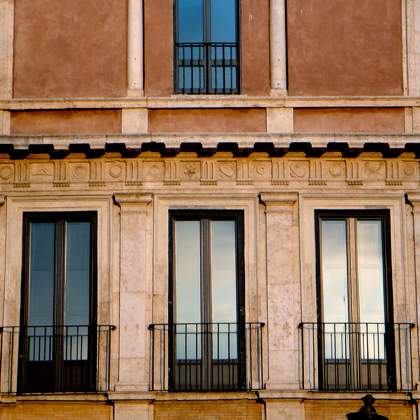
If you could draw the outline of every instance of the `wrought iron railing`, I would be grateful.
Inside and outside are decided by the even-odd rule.
[[[111,332],[116,327],[108,325],[80,325],[76,326],[9,326],[0,327],[0,375],[1,393],[11,394],[73,392],[107,392],[110,388]]]
[[[200,42],[196,43],[176,43],[175,48],[175,92],[185,94],[234,94],[239,93],[239,59],[238,55],[239,51],[237,43],[229,43],[225,42],[209,43]]]
[[[411,330],[414,325],[409,323],[322,323],[313,322],[300,324],[302,388],[311,390],[336,391],[409,391],[413,388],[412,354],[412,343]]]
[[[151,390],[160,391],[228,391],[254,390],[263,388],[263,369],[262,336],[263,323],[180,323],[176,324],[153,324],[149,326],[150,334],[150,375],[149,386]]]

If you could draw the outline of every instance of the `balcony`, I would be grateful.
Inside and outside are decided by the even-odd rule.
[[[262,333],[264,323],[180,323],[176,324],[153,324],[149,326],[150,334],[150,389],[154,391],[184,391],[188,392],[211,391],[243,391],[263,389]]]
[[[412,356],[412,343],[411,330],[414,325],[409,323],[303,323],[299,325],[300,331],[302,375],[302,385],[304,389],[336,392],[345,391],[410,391],[413,387]]]
[[[0,366],[1,392],[6,394],[61,393],[65,392],[78,393],[96,393],[109,391],[110,385],[110,375],[111,331],[116,328],[107,324],[98,326],[54,326],[0,327],[0,351],[1,361]]]
[[[235,94],[239,93],[239,68],[238,47],[238,43],[210,43],[200,42],[198,43],[176,43],[175,48],[175,93],[186,94]]]

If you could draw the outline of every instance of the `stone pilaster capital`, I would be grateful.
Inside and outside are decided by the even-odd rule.
[[[419,213],[420,213],[420,193],[408,193],[407,196],[408,201],[412,204],[414,212]]]
[[[145,193],[144,194],[140,193],[117,193],[113,195],[114,203],[120,207],[122,211],[126,212],[129,211],[139,212],[140,211],[145,211],[145,207],[150,204],[153,200],[153,195]]]
[[[298,201],[298,193],[288,192],[281,193],[260,193],[260,200],[266,207],[267,212],[277,212],[281,211],[288,210]]]

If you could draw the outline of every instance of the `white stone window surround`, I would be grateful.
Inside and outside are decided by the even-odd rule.
[[[150,323],[168,323],[169,245],[169,210],[204,210],[208,211],[215,210],[242,210],[244,214],[244,269],[245,291],[245,314],[246,322],[266,322],[266,311],[265,242],[265,232],[263,227],[264,211],[260,205],[257,193],[242,193],[224,194],[215,190],[204,193],[164,194],[158,194],[154,196],[153,235],[153,299]],[[264,327],[262,332],[263,346],[263,364],[266,365],[268,356],[267,331]]]
[[[316,262],[315,248],[316,244],[315,229],[315,210],[375,210],[390,210],[391,262],[394,322],[416,322],[417,318],[416,309],[416,288],[414,272],[414,242],[410,212],[410,208],[406,205],[404,196],[400,193],[385,193],[378,191],[367,194],[360,193],[351,195],[327,193],[322,195],[306,193],[300,195],[299,199],[300,251],[301,286],[302,302],[302,322],[317,322]],[[414,376],[412,382],[417,383],[418,345],[415,329],[412,333],[412,359]]]
[[[18,326],[20,322],[20,305],[22,276],[23,228],[23,213],[28,212],[40,212],[44,213],[93,211],[97,213],[97,244],[98,248],[97,257],[97,319],[98,325],[105,324],[112,324],[111,315],[112,311],[111,304],[111,273],[113,266],[111,259],[111,249],[110,245],[112,242],[110,226],[111,222],[112,201],[111,197],[87,197],[56,196],[52,198],[46,195],[40,196],[26,194],[26,195],[7,196],[3,205],[0,209],[0,247],[4,250],[1,254],[0,263],[0,299],[3,310],[0,318],[2,326]],[[9,389],[7,370],[2,370],[0,381],[1,389]],[[12,367],[16,374],[12,375],[12,389],[16,389],[17,373],[17,366]],[[115,341],[116,335],[111,339]]]

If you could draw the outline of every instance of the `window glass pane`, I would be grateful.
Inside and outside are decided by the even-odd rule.
[[[211,0],[211,42],[236,42],[236,0]]]
[[[66,224],[67,230],[66,270],[65,317],[65,325],[88,325],[90,320],[90,287],[91,265],[91,253],[90,222],[72,222]]]
[[[178,0],[178,42],[183,43],[200,42],[204,42],[203,21],[203,12],[204,0]]]
[[[55,241],[55,227],[54,223],[30,223],[30,251],[29,288],[29,314],[28,321],[29,325],[35,325],[40,326],[53,325],[54,321],[53,307],[54,301],[54,279]]]
[[[70,326],[77,326],[66,328],[66,339],[64,351],[64,356],[65,360],[83,360],[87,359],[88,351],[88,327],[90,320],[90,288],[91,266],[91,227],[89,222],[68,222],[66,225],[67,243],[66,252],[66,279],[65,302],[65,325]]]
[[[348,277],[347,254],[347,225],[345,220],[323,220],[321,223],[321,254],[322,258],[321,262],[323,307],[323,321],[326,323],[336,323],[334,324],[326,324],[323,330],[324,336],[325,357],[328,359],[348,359],[348,332],[345,323],[348,322],[348,292],[347,281]]]
[[[175,302],[176,308],[176,323],[201,323],[201,267],[200,244],[200,221],[175,221],[175,282],[176,298]],[[200,335],[195,332],[196,327],[179,326],[177,329],[177,359],[193,359],[201,357],[200,350]]]
[[[323,316],[323,322],[348,322],[348,298],[347,281],[348,277],[347,256],[347,241],[346,220],[323,220],[321,228],[321,250],[322,260],[321,264],[322,276]]]
[[[29,280],[29,301],[28,324],[36,327],[27,329],[29,352],[29,360],[34,361],[45,361],[52,360],[53,354],[52,327],[46,327],[54,325],[54,314],[53,307],[54,303],[55,249],[55,223],[30,223],[30,257]]]
[[[236,322],[237,318],[236,303],[236,283],[237,279],[236,272],[236,244],[235,221],[215,221],[211,223],[211,277],[212,289],[212,322]]]
[[[357,268],[359,300],[359,314],[361,323],[371,323],[361,325],[361,356],[365,359],[383,359],[385,356],[385,329],[383,324],[385,320],[384,295],[384,274],[382,220],[357,220]]]
[[[236,230],[234,221],[213,221],[211,224],[211,253],[212,319],[212,323],[237,323],[237,284],[236,261]],[[237,334],[235,325],[223,324],[218,324],[213,327],[213,359],[228,359],[237,357]]]
[[[382,226],[381,220],[357,220],[357,265],[358,281],[360,313],[360,322],[377,322],[381,323],[385,322],[384,315],[384,273]]]

